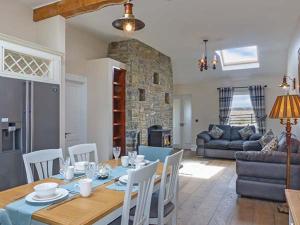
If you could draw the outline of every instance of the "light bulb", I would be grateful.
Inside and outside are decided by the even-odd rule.
[[[135,25],[134,21],[126,21],[123,26],[123,29],[124,31],[129,33],[134,32],[135,28]]]
[[[127,23],[125,26],[125,30],[128,32],[131,32],[133,29],[133,27],[131,23]]]

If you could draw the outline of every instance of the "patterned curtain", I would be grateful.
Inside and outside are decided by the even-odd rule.
[[[267,116],[265,110],[265,87],[263,86],[257,85],[255,86],[249,86],[249,88],[250,96],[254,112],[256,117],[256,121],[258,125],[258,127],[259,133],[264,134],[266,130],[266,118]]]
[[[231,109],[231,105],[234,91],[234,89],[230,87],[222,87],[224,88],[219,88],[219,112],[220,124],[228,124],[229,120],[230,113]]]

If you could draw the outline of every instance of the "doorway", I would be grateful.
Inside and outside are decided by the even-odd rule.
[[[66,142],[66,149],[67,147],[79,144],[86,143],[87,135],[87,81],[86,77],[77,75],[67,74],[66,77],[66,85],[65,83],[66,89],[66,119],[65,117],[66,125],[66,131],[65,136]]]
[[[192,96],[190,95],[182,95],[178,96],[174,96],[173,101],[173,144],[175,148],[191,149],[192,147],[192,104],[191,99],[192,101]]]

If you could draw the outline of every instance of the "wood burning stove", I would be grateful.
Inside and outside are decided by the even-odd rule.
[[[155,125],[148,128],[148,144],[149,146],[160,147],[170,147],[171,145],[171,130],[169,129],[163,129],[162,126],[158,125]]]

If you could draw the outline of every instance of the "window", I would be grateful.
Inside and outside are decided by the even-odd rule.
[[[260,64],[259,66],[258,53],[257,46],[247,46],[249,47],[236,48],[226,49],[218,51],[217,52],[217,53],[220,57],[221,64],[223,70],[235,70],[244,69],[259,68]]]
[[[255,116],[252,105],[249,92],[248,90],[246,91],[243,90],[243,92],[235,92],[233,96],[229,120],[229,124],[235,126],[241,126],[252,125],[256,126],[256,121]]]
[[[145,89],[138,89],[139,91],[139,101],[145,101],[146,100],[145,93]]]
[[[155,72],[153,75],[153,84],[159,84],[159,74]]]

